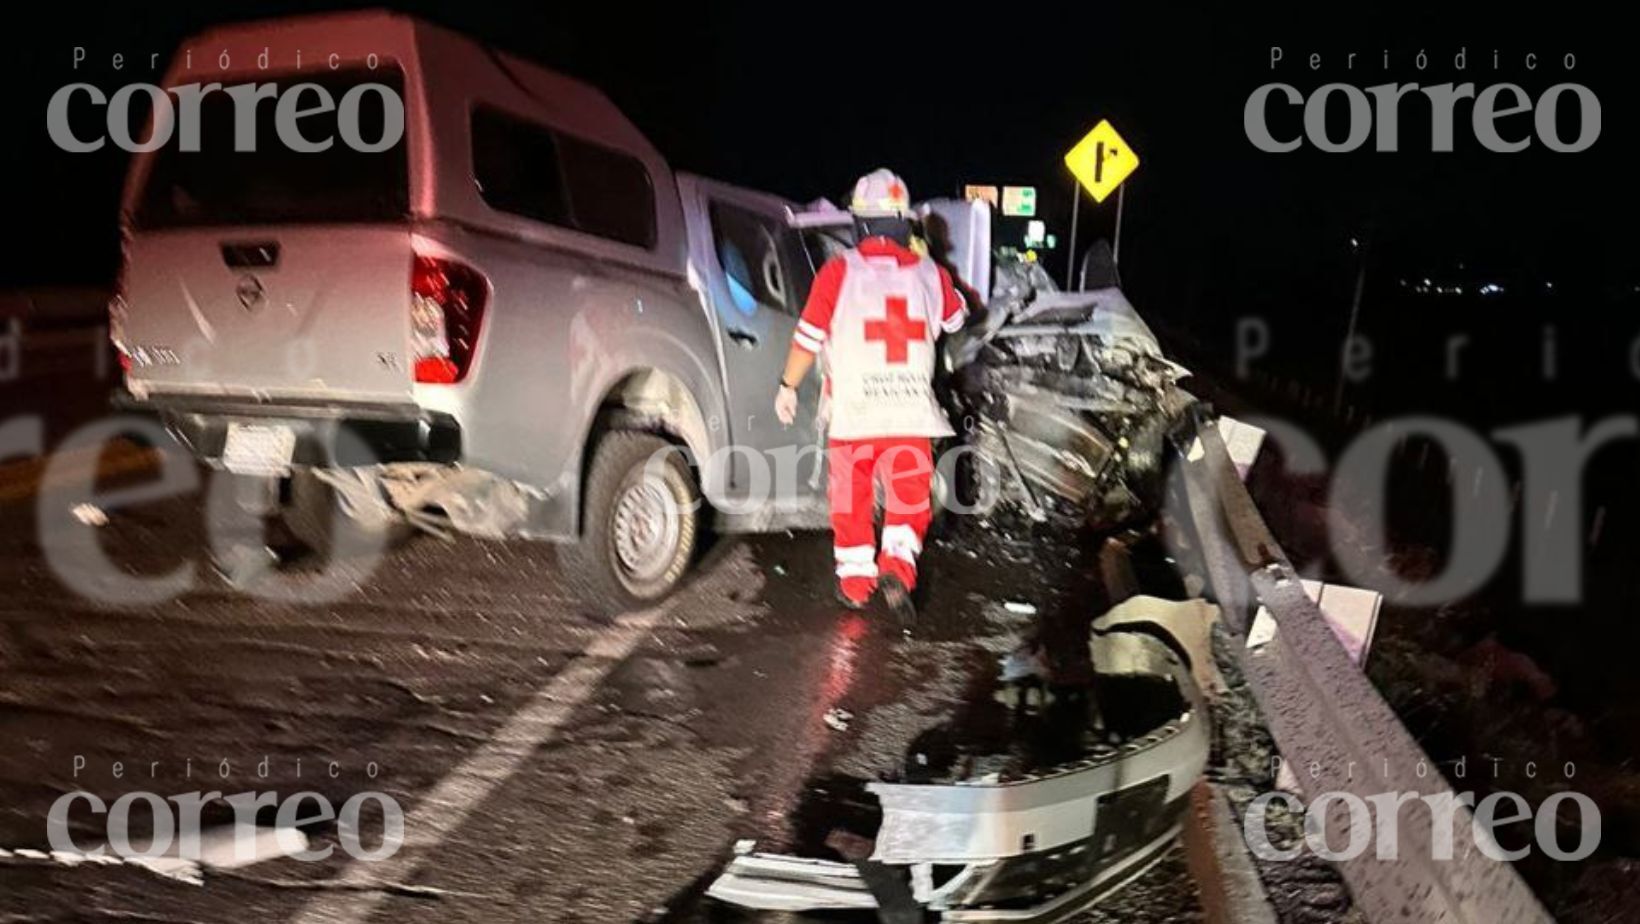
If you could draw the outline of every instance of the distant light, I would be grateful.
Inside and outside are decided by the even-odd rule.
[[[1024,238],[1024,242],[1027,247],[1035,247],[1043,245],[1046,239],[1046,227],[1044,221],[1034,219],[1027,222],[1027,228]]]
[[[1359,242],[1357,238],[1353,236],[1349,238],[1349,243],[1352,248],[1356,248],[1359,246]]]
[[[1487,283],[1479,287],[1478,292],[1482,295],[1491,295],[1502,294],[1504,290],[1503,286],[1493,283]]]
[[[1428,287],[1432,285],[1432,281],[1427,277],[1423,279],[1423,286]]]
[[[1037,199],[1035,187],[1017,186],[1004,186],[1001,191],[1001,212],[1006,217],[1032,217],[1036,215],[1036,203]]]
[[[1553,290],[1554,286],[1553,282],[1549,281],[1545,281],[1545,288],[1549,290]]]
[[[969,184],[964,186],[964,198],[968,201],[986,201],[993,209],[999,205],[999,194],[998,187],[994,185],[983,185]]]

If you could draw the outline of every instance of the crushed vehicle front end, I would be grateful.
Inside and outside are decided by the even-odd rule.
[[[1180,384],[1189,372],[1165,357],[1156,338],[1116,284],[1081,292],[1058,292],[1039,263],[1027,260],[999,260],[984,320],[952,340],[946,351],[956,409],[973,422],[972,437],[1005,499],[1035,519],[1103,530],[1145,518],[1158,510],[1169,446],[1181,443],[1200,422],[1202,407]]]

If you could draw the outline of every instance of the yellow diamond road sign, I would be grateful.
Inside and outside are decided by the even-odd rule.
[[[1096,127],[1065,155],[1065,163],[1077,180],[1100,202],[1117,189],[1120,185],[1139,165],[1139,158],[1107,120],[1101,120]]]

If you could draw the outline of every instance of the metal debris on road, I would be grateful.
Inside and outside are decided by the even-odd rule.
[[[309,838],[303,831],[293,827],[258,827],[247,837],[239,837],[235,826],[221,826],[202,831],[199,838],[198,862],[207,869],[233,869],[304,852],[309,848]]]
[[[95,505],[88,503],[82,503],[74,506],[71,511],[76,520],[85,525],[96,527],[106,526],[109,520],[105,511]]]
[[[1035,644],[1026,644],[1015,649],[1001,659],[1000,665],[999,678],[1004,684],[1017,684],[1026,680],[1043,680],[1049,676],[1049,667],[1042,649]]]
[[[1167,628],[1116,626],[1088,642],[1099,694],[1111,702],[1092,703],[1087,691],[1049,692],[1036,707],[1013,711],[1021,725],[1001,752],[961,756],[962,744],[933,762],[920,752],[908,762],[909,777],[866,784],[881,805],[882,821],[876,832],[828,836],[827,847],[871,850],[855,865],[740,851],[706,893],[726,903],[759,910],[804,911],[889,908],[888,897],[907,890],[918,911],[934,912],[945,922],[1067,921],[1165,856],[1180,829],[1190,792],[1206,766],[1211,736],[1206,702]],[[1055,719],[1086,724],[1069,735],[1070,748],[1037,753],[1025,728]],[[826,713],[827,725],[847,727],[836,709]],[[1064,745],[1067,735],[1048,736]]]
[[[70,868],[85,865],[127,865],[146,870],[162,877],[198,886],[204,885],[204,871],[210,869],[235,869],[304,852],[311,845],[308,836],[297,828],[258,827],[241,838],[238,826],[226,825],[201,830],[193,856],[183,857],[181,843],[175,841],[169,850],[158,856],[123,856],[108,851],[105,845],[83,850],[53,850],[49,853],[32,848],[0,849],[0,858],[51,862]]]
[[[1033,605],[1029,603],[1018,601],[1008,601],[1003,605],[1007,612],[1018,615],[1035,615],[1038,609]]]
[[[860,878],[854,864],[758,853],[735,857],[724,872],[708,887],[707,895],[719,901],[743,907],[773,911],[871,910],[877,908],[877,902]]]

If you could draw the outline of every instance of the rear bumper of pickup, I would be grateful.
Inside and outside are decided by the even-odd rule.
[[[205,396],[155,395],[141,399],[122,391],[112,401],[118,411],[156,416],[166,430],[195,456],[206,463],[220,461],[230,423],[276,423],[288,426],[297,434],[292,464],[300,466],[350,467],[392,462],[454,463],[461,459],[462,435],[459,423],[448,414],[429,411],[414,405],[355,404],[342,402],[258,401],[252,399]]]

